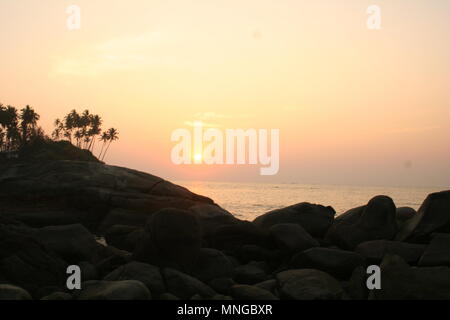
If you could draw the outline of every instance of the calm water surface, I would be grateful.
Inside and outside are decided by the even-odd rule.
[[[409,206],[417,209],[429,193],[443,190],[443,188],[388,187],[347,186],[335,185],[278,184],[221,182],[199,181],[179,181],[175,183],[185,187],[194,192],[211,198],[217,203],[241,219],[252,220],[256,217],[268,211],[304,201],[325,205],[330,205],[340,214],[351,208],[366,204],[373,196],[382,194],[390,196],[398,207],[403,206]]]

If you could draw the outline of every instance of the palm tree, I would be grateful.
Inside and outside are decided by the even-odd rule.
[[[73,129],[77,128],[79,124],[80,120],[80,116],[74,108],[69,114],[65,116],[64,121],[64,136],[69,139],[70,142],[72,142],[72,133]]]
[[[117,129],[113,128],[110,128],[108,131],[109,141],[108,145],[103,155],[102,160],[103,161],[108,150],[112,142],[119,139],[118,134],[118,133]]]
[[[101,128],[102,120],[100,116],[96,115],[93,115],[92,114],[90,123],[91,127],[89,130],[89,136],[92,136],[88,150],[93,150],[95,142],[95,137],[99,134],[101,133]]]
[[[28,142],[32,132],[35,130],[38,119],[39,120],[40,116],[34,111],[35,110],[28,105],[25,108],[21,109],[21,113],[20,117],[21,121],[22,139],[22,144],[26,144]]]
[[[61,121],[60,119],[56,119],[54,122],[55,129],[54,130],[52,133],[52,138],[55,140],[60,140],[61,137],[63,133],[64,129],[64,125]]]
[[[109,141],[109,135],[107,131],[106,131],[104,132],[103,132],[99,140],[104,142],[103,143],[103,144],[98,158],[101,159],[101,157],[105,144],[106,146],[107,141]]]
[[[19,118],[17,110],[15,107],[8,105],[5,110],[4,118],[4,122],[6,129],[6,150],[12,150],[18,147],[18,143],[20,139],[20,132],[18,126],[18,120]]]

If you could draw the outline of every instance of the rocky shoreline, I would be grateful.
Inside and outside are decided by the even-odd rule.
[[[304,202],[266,213],[251,222],[239,220],[209,199],[155,176],[129,169],[92,162],[60,160],[0,165],[0,299],[11,300],[177,300],[213,299],[218,300],[306,300],[329,299],[337,300],[450,299],[450,190],[430,194],[417,212],[410,207],[397,208],[391,198],[381,195],[373,197],[367,204],[351,209],[337,217],[333,207]],[[81,290],[67,290],[67,268],[70,264],[81,267]],[[369,290],[366,285],[368,265],[379,265],[381,269],[381,289]],[[107,245],[96,242],[96,237],[103,237]]]

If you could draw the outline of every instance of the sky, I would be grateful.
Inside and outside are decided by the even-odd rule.
[[[112,145],[106,159],[109,164],[130,167],[173,180],[253,181],[283,183],[357,184],[391,186],[448,186],[450,179],[450,18],[450,0],[318,0],[312,1],[290,0],[197,0],[191,1],[175,0],[0,0],[0,102],[22,108],[29,103],[41,116],[40,123],[47,133],[51,133],[54,119],[62,117],[74,108],[100,114],[105,126],[119,129],[120,139]],[[280,168],[276,175],[260,176],[260,165],[174,165],[171,160],[171,151],[175,144],[171,139],[172,131],[181,128],[191,129],[189,125],[200,120],[206,125],[220,129],[280,129]],[[369,5],[377,5],[381,10],[381,30],[370,30],[367,26]],[[67,7],[77,5],[81,10],[80,29],[69,30]]]

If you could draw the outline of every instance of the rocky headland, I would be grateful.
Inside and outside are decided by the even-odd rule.
[[[155,176],[134,170],[107,165],[96,161],[50,160],[36,159],[28,162],[0,164],[0,299],[89,300],[165,300],[180,299],[293,300],[341,299],[374,300],[399,299],[450,299],[450,190],[430,194],[417,212],[410,207],[397,208],[392,199],[383,195],[374,196],[369,202],[337,216],[333,207],[304,202],[266,213],[252,221],[239,220],[209,199]],[[81,269],[82,285],[80,290],[67,290],[68,265],[78,265]],[[366,284],[368,266],[376,264],[381,267],[381,289],[369,290]]]

